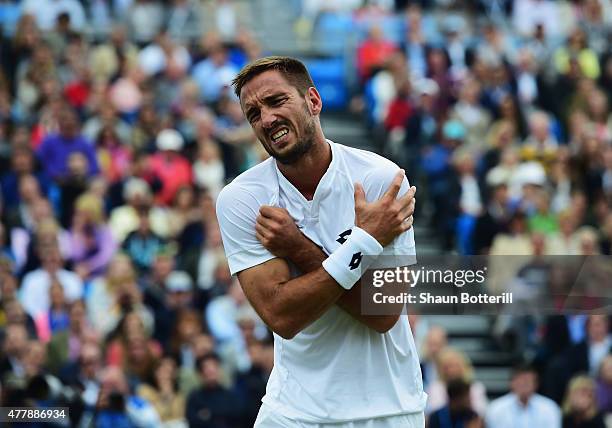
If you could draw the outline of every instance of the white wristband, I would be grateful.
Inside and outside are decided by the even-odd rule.
[[[359,280],[376,257],[382,253],[383,248],[377,240],[361,228],[354,226],[348,239],[327,258],[322,264],[323,268],[334,278],[339,285],[348,290]],[[366,258],[366,262],[362,259],[366,256],[373,256]]]

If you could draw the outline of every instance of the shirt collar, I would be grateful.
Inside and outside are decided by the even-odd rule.
[[[326,196],[331,191],[331,187],[335,173],[338,167],[339,162],[339,156],[337,146],[335,143],[328,139],[326,140],[331,149],[332,158],[328,168],[319,182],[317,186],[313,197],[312,202],[316,203]],[[307,205],[312,201],[308,201],[299,191],[282,173],[279,169],[276,161],[274,161],[274,167],[276,171],[280,187],[290,199],[303,205]]]

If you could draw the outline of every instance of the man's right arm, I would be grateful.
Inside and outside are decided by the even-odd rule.
[[[324,267],[320,267],[310,273],[291,279],[289,266],[284,259],[271,257],[253,266],[239,271],[238,278],[247,298],[259,315],[270,328],[282,337],[290,339],[317,319],[343,295],[345,290],[328,272]],[[412,198],[396,198],[403,179],[403,170],[393,182],[384,196],[376,202],[367,203],[361,186],[356,186],[355,202],[355,211],[356,225],[384,246],[409,228],[412,224],[404,222]],[[235,200],[230,204],[224,203],[217,207],[222,228],[225,221],[232,224],[233,229],[238,233],[244,233],[247,229],[243,223],[237,227],[236,222],[240,220],[235,216],[231,219],[224,218],[224,208],[231,209],[237,205]],[[229,244],[237,248],[238,244],[227,229],[223,234],[227,252]],[[350,240],[357,234],[352,234]]]

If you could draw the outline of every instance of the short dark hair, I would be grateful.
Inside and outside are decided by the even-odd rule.
[[[232,81],[235,93],[239,98],[242,87],[256,76],[268,70],[275,70],[281,73],[289,83],[297,89],[300,94],[304,95],[309,88],[314,86],[313,81],[305,65],[300,61],[294,58],[282,56],[270,56],[258,59],[246,65]]]
[[[513,379],[518,376],[524,374],[534,374],[537,379],[538,375],[536,368],[533,365],[528,362],[519,362],[519,363],[513,366],[511,373],[511,379]]]

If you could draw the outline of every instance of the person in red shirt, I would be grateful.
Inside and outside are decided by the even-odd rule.
[[[357,65],[359,77],[362,81],[366,81],[376,69],[383,67],[386,62],[390,57],[398,48],[392,41],[385,40],[383,32],[379,26],[372,26],[369,31],[368,36],[359,46],[357,52]]]
[[[180,153],[184,145],[184,140],[180,133],[173,129],[163,129],[157,136],[156,141],[156,145],[159,151],[150,157],[150,165],[151,171],[156,179],[161,183],[161,187],[156,193],[155,199],[156,203],[164,205],[169,205],[174,197],[179,188],[185,185],[189,185],[193,182],[192,169],[188,160],[183,156]]]

